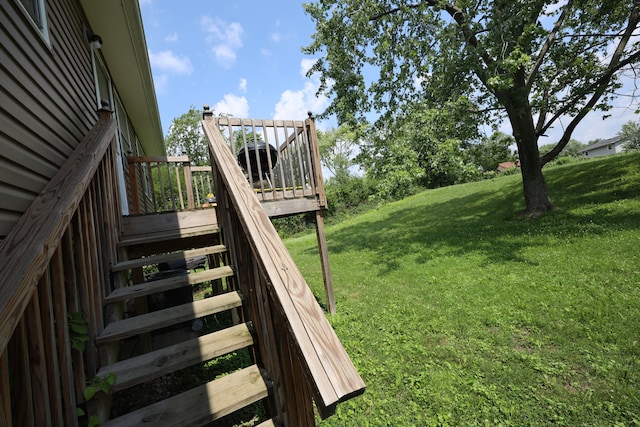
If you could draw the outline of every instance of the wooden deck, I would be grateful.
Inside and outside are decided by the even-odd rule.
[[[88,416],[98,416],[103,425],[206,425],[227,416],[244,423],[239,408],[259,404],[267,415],[260,426],[315,426],[315,407],[323,418],[331,415],[339,403],[363,393],[365,385],[256,197],[216,129],[205,123],[205,130],[222,155],[213,157],[217,206],[210,208],[121,217],[116,173],[115,122],[105,113],[98,123],[22,219],[15,232],[0,244],[0,395],[0,425],[33,426],[78,426],[87,424]],[[237,372],[212,372],[211,376],[194,376],[201,380],[169,398],[151,393],[156,399],[125,410],[113,404],[127,399],[127,393],[147,395],[137,389],[160,379],[241,351]],[[85,388],[94,382],[103,385],[92,398],[85,399]],[[196,271],[182,269],[195,257],[205,258]],[[76,408],[80,408],[88,415],[76,417]],[[104,386],[107,377],[113,384]]]

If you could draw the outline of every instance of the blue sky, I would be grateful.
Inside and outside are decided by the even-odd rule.
[[[315,95],[318,85],[318,80],[305,77],[306,71],[313,62],[313,58],[302,54],[301,47],[309,44],[314,30],[313,21],[303,12],[302,3],[287,1],[259,1],[227,2],[199,1],[179,2],[172,0],[141,0],[140,4],[147,43],[164,133],[168,130],[172,120],[187,111],[191,104],[200,110],[207,103],[218,113],[227,113],[237,117],[268,119],[304,119],[309,111],[320,113],[327,107],[328,101]],[[329,121],[323,126],[336,126]]]
[[[172,0],[139,0],[163,128],[165,135],[173,119],[188,111],[191,104],[200,110],[207,103],[218,113],[226,113],[238,117],[265,119],[304,119],[308,110],[320,114],[328,104],[328,99],[316,97],[318,79],[305,77],[306,71],[315,59],[301,53],[301,47],[308,45],[315,30],[313,22],[304,12],[301,3],[282,0],[247,0],[240,2],[218,2],[198,0],[183,2]],[[585,143],[596,139],[613,137],[627,121],[639,119],[629,106],[629,98],[618,98],[612,111],[589,114],[573,133],[573,138]],[[565,119],[547,133],[548,137],[541,139],[540,144],[553,143],[560,137],[562,124],[567,125],[570,119]],[[321,130],[336,127],[334,120],[317,123]],[[622,91],[630,95],[635,90],[635,84],[631,79]],[[510,134],[510,128],[505,123],[500,130]],[[606,121],[602,119],[603,115],[611,115]]]

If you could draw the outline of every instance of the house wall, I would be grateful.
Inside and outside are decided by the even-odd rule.
[[[601,157],[620,153],[624,151],[624,143],[613,143],[607,145],[583,152],[583,156],[587,158]]]
[[[19,0],[1,0],[0,5],[0,240],[4,239],[23,213],[97,121],[98,104],[92,60],[92,49],[87,40],[88,23],[78,0],[44,0],[46,19],[46,33],[44,37],[25,12]],[[126,148],[136,153],[138,148]]]
[[[80,6],[71,0],[49,1],[45,4],[48,40],[43,37],[24,12],[18,0],[2,0],[0,4],[0,109],[0,151],[0,238],[4,237],[86,134],[97,119],[90,46],[85,41],[86,24]]]

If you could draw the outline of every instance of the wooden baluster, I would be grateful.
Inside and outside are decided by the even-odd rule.
[[[194,209],[195,207],[194,197],[192,185],[192,178],[190,161],[184,161],[183,164],[184,177],[186,185],[187,201],[189,209]],[[183,155],[187,155],[184,152]]]

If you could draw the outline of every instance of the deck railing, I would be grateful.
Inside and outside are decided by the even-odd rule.
[[[128,200],[131,214],[146,214],[209,207],[214,192],[210,166],[198,166],[192,165],[189,156],[150,157],[128,156]]]
[[[218,117],[213,119],[225,142],[238,163],[246,164],[244,175],[270,217],[322,210],[327,206],[321,169],[315,122],[311,117],[305,120],[264,120]],[[127,183],[130,214],[146,214],[209,207],[215,194],[210,166],[193,166],[188,156],[155,157],[129,156]],[[258,153],[258,144],[272,147],[274,154],[264,157],[267,163],[252,162],[251,158],[258,158],[264,154]]]
[[[305,120],[267,120],[217,117],[213,118],[214,125],[219,131],[225,143],[230,149],[238,163],[246,165],[244,172],[245,177],[263,205],[269,216],[281,216],[304,212],[315,211],[326,207],[326,202],[314,119],[310,116]],[[260,145],[277,153],[275,156],[260,154],[258,150]],[[262,155],[266,162],[250,161]]]
[[[217,201],[217,216],[238,273],[238,285],[246,299],[246,306],[256,331],[259,362],[265,366],[273,379],[278,414],[286,425],[305,426],[315,425],[312,398],[323,418],[332,414],[338,403],[363,392],[364,384],[308,286],[253,192],[213,117],[206,114],[202,124],[210,146]]]
[[[96,125],[32,204],[13,230],[0,245],[0,425],[33,426],[77,426],[79,422],[75,409],[84,406],[83,392],[87,376],[93,377],[99,366],[99,356],[94,340],[103,328],[103,296],[110,291],[109,268],[116,259],[121,217],[118,194],[114,140],[116,125],[109,111],[101,111]]]

